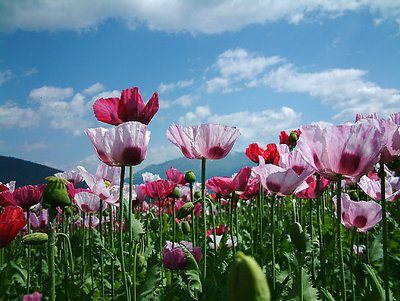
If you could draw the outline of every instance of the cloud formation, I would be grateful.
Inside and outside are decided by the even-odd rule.
[[[196,1],[174,0],[151,1],[143,0],[131,1],[123,0],[107,1],[85,0],[74,2],[67,0],[49,1],[33,0],[29,1],[0,1],[0,32],[12,32],[18,29],[38,31],[45,30],[52,31],[65,29],[70,30],[76,30],[93,29],[106,20],[111,19],[122,20],[128,28],[134,29],[138,26],[143,25],[152,30],[171,32],[182,32],[214,34],[229,31],[236,31],[253,24],[263,24],[282,20],[295,24],[306,20],[317,21],[322,17],[336,17],[348,12],[369,11],[375,17],[375,24],[388,20],[400,24],[400,5],[398,1],[348,0],[302,1],[283,0],[279,1],[270,0],[249,2],[244,0],[238,1],[223,0],[213,1]]]

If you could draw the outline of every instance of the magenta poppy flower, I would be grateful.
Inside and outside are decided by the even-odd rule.
[[[106,164],[112,166],[131,166],[138,165],[145,159],[151,132],[147,130],[147,126],[141,123],[134,121],[130,122],[126,122],[115,127],[108,129],[100,127],[86,129],[85,132],[91,141],[95,149],[99,159]]]
[[[206,183],[206,187],[223,196],[227,196],[235,191],[244,191],[246,188],[251,172],[251,167],[244,167],[233,177],[219,177],[217,176],[207,180]]]
[[[185,174],[177,169],[173,167],[171,167],[165,171],[168,179],[172,182],[177,184],[184,185],[186,184],[185,179]]]
[[[188,268],[189,264],[186,255],[178,243],[174,243],[174,247],[170,241],[167,241],[166,245],[162,252],[163,258],[163,263],[166,268],[173,270],[179,270]],[[197,263],[201,262],[202,256],[202,249],[199,247],[193,247],[192,243],[184,241],[179,242],[186,247],[194,257]]]
[[[8,186],[3,184],[0,184],[0,207],[17,206],[18,202],[15,199],[13,195],[13,190],[10,190]]]
[[[305,181],[308,186],[308,187],[302,190],[298,190],[296,193],[296,197],[303,199],[309,199],[309,198],[313,199],[317,198],[317,193],[316,189],[317,183],[316,177],[315,175],[311,175]],[[331,181],[321,176],[320,181],[320,195],[323,193],[331,182]]]
[[[155,198],[164,199],[168,197],[173,191],[176,185],[176,184],[168,180],[162,179],[151,182],[147,182],[145,183],[145,187],[146,195],[151,198]]]
[[[318,125],[310,125],[301,128],[302,135],[298,141],[297,148],[302,155],[305,161],[312,166],[312,168],[322,176],[330,180],[336,180],[340,175],[345,179],[356,180],[371,170],[374,165],[379,161],[381,152],[384,146],[385,142],[379,130],[370,124],[362,122],[350,125],[331,126],[324,128]]]
[[[157,112],[159,108],[158,95],[156,91],[146,105],[145,105],[137,87],[133,87],[122,91],[120,98],[108,98],[104,99],[102,98],[95,101],[93,108],[95,117],[100,121],[113,125],[118,125],[130,121],[136,121],[148,125],[151,120]]]
[[[243,200],[248,200],[254,197],[258,194],[260,185],[259,186],[260,182],[258,178],[249,178],[246,188],[243,192],[239,193],[239,198]]]
[[[0,215],[0,249],[4,247],[14,240],[18,234],[24,227],[27,223],[27,222],[24,216],[24,212],[22,208],[17,206],[7,206],[4,210]]]
[[[350,229],[357,228],[357,232],[366,232],[372,228],[381,221],[382,217],[382,210],[381,205],[373,201],[358,201],[356,202],[351,200],[349,194],[343,193],[341,197],[342,207],[342,217],[341,222],[345,227]],[[335,212],[336,210],[336,196],[334,196],[333,199],[335,206]]]
[[[184,156],[190,159],[199,159],[203,158],[213,160],[223,159],[229,153],[240,134],[240,131],[235,127],[230,127],[225,125],[213,124],[205,124],[184,128],[180,125],[172,124],[167,131],[167,136],[169,141],[181,149]]]
[[[28,295],[24,295],[22,301],[41,301],[42,299],[42,294],[38,292],[34,292],[34,293]]]
[[[43,192],[46,186],[47,185],[43,184],[41,185],[29,185],[18,188],[14,190],[13,194],[14,198],[19,206],[26,210],[35,205],[41,202]]]

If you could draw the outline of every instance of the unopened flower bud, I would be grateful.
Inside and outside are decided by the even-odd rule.
[[[294,145],[295,145],[298,139],[299,138],[297,133],[294,131],[293,130],[290,134],[288,139],[291,144]]]
[[[31,233],[26,235],[22,237],[22,243],[29,245],[37,245],[45,243],[48,241],[48,233],[36,232],[35,233]]]
[[[265,275],[258,264],[253,257],[245,255],[245,254],[239,251],[236,256],[228,276],[229,290],[229,301],[240,301],[244,300],[249,301],[269,301],[271,300],[269,287]]]
[[[190,233],[191,228],[189,222],[185,221],[183,221],[182,224],[182,232],[186,235]]]
[[[306,251],[307,243],[306,233],[304,231],[300,223],[296,222],[297,223],[293,223],[290,228],[290,237],[294,245],[298,251],[304,252]]]
[[[193,170],[188,170],[190,171],[186,171],[185,176],[185,182],[188,183],[194,183],[196,180],[196,178],[195,174]]]
[[[68,195],[67,188],[66,184],[67,184],[66,180],[54,176],[50,176],[45,179],[49,182],[48,183],[45,188],[43,194],[43,203],[48,207],[52,207],[54,208],[58,206],[63,207],[70,205],[71,201]]]
[[[177,211],[176,216],[178,219],[182,219],[187,217],[192,211],[194,207],[194,204],[191,202],[187,202]]]

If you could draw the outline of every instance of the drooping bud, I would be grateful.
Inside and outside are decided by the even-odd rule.
[[[236,256],[228,276],[229,294],[229,301],[240,301],[244,300],[253,301],[270,301],[271,299],[268,283],[262,270],[253,257],[245,255],[245,254],[239,251]]]
[[[187,217],[192,211],[194,207],[194,204],[191,202],[187,202],[177,211],[176,216],[179,219],[183,219]]]
[[[188,170],[190,171],[186,171],[185,176],[185,182],[188,183],[194,183],[196,180],[196,178],[195,174],[193,170]]]
[[[191,228],[189,222],[185,220],[185,221],[182,222],[182,232],[186,235],[190,233]]]
[[[67,188],[67,181],[61,178],[53,176],[48,176],[50,177],[45,178],[48,183],[45,188],[43,194],[43,204],[47,207],[52,207],[54,208],[58,206],[63,207],[70,205],[71,201],[68,195]]]
[[[307,241],[306,234],[303,229],[300,223],[296,222],[290,226],[290,237],[293,243],[297,250],[301,252],[305,252],[307,247]]]
[[[31,233],[26,235],[22,237],[22,243],[29,245],[37,245],[45,243],[48,241],[48,233],[36,232],[35,233]]]
[[[181,194],[180,189],[176,186],[172,192],[169,196],[169,197],[174,198],[180,198],[181,196]]]
[[[159,227],[159,220],[157,218],[153,218],[150,222],[150,227],[153,231],[157,231]]]
[[[290,143],[293,145],[295,145],[297,143],[298,139],[299,138],[297,133],[296,131],[292,131],[289,136],[289,138],[288,138]]]

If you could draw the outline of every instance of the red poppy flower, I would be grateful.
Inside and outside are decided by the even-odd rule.
[[[158,180],[151,182],[149,182],[145,183],[145,188],[147,196],[151,198],[157,198],[164,199],[168,197],[173,191],[176,185],[176,184],[171,182],[171,181],[163,179],[159,180]]]
[[[17,206],[9,206],[4,209],[3,213],[0,214],[0,248],[4,247],[14,240],[18,234],[23,228],[27,223],[24,217],[24,212],[22,208]]]
[[[93,110],[96,118],[100,121],[113,125],[118,125],[124,122],[131,121],[136,121],[148,125],[151,120],[157,112],[159,108],[158,95],[156,91],[146,105],[145,105],[137,87],[133,87],[122,91],[120,98],[103,98],[96,100],[93,106]]]
[[[272,143],[267,145],[265,150],[255,143],[251,143],[248,147],[245,152],[247,157],[251,160],[256,163],[259,163],[259,156],[263,157],[265,164],[272,163],[270,164],[278,165],[280,156],[277,146],[277,145]]]

